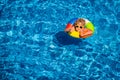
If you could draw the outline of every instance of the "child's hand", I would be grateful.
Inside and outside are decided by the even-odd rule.
[[[85,32],[84,31],[84,28],[80,28],[79,31],[81,33]]]

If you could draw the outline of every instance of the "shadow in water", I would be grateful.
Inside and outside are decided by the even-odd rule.
[[[65,32],[63,31],[61,31],[55,34],[55,39],[52,40],[57,43],[58,45],[58,43],[62,45],[69,45],[74,44],[75,45],[79,45],[79,43],[80,43],[84,40],[80,39],[74,38],[70,36]]]

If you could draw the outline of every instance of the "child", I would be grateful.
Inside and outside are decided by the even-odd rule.
[[[84,21],[86,20],[79,18],[81,19],[79,19],[73,24],[74,25],[70,27],[66,29],[65,28],[65,32],[66,32],[70,33],[68,34],[77,38],[86,38],[92,35],[93,33],[93,31],[85,27],[86,22]]]

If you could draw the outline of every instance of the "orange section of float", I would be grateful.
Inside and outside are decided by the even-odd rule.
[[[72,26],[72,24],[68,23],[66,27],[66,29],[73,27]]]

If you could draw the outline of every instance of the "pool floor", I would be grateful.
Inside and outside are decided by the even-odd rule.
[[[120,80],[120,23],[120,1],[118,0],[79,0],[76,1],[72,0],[33,0],[0,0],[0,80]],[[70,36],[64,32],[66,25],[71,18],[85,18],[89,20],[94,24],[95,28],[95,32],[91,37],[84,39],[76,39]]]

